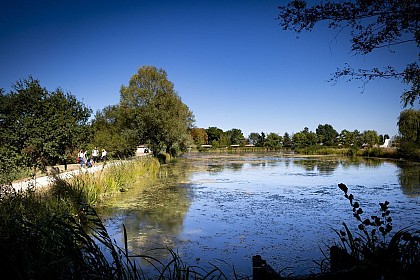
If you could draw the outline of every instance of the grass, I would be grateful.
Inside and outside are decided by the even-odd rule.
[[[0,192],[0,273],[16,279],[228,279],[215,265],[209,272],[202,268],[185,264],[171,248],[160,248],[160,250],[168,250],[172,258],[167,264],[147,255],[130,255],[127,246],[127,235],[124,227],[124,248],[120,248],[108,233],[93,207],[103,199],[129,189],[140,180],[146,182],[156,176],[160,166],[158,160],[149,158],[112,165],[95,173],[86,173],[64,180],[55,175],[55,183],[49,188],[41,191],[32,189],[25,191],[16,191],[9,186],[2,186]],[[151,264],[153,270],[146,273],[139,264],[143,262]]]

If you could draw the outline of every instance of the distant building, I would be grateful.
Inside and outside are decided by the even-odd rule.
[[[144,145],[140,145],[138,146],[137,147],[136,152],[136,156],[141,156],[146,154],[149,153],[149,149]]]
[[[392,147],[392,141],[389,139],[385,139],[385,140],[384,144],[380,145],[381,148],[388,148]]]

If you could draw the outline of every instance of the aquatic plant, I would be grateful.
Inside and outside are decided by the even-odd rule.
[[[373,215],[363,219],[364,212],[359,202],[356,201],[354,195],[349,193],[348,187],[341,183],[337,185],[344,193],[345,198],[349,201],[352,208],[354,218],[358,221],[356,234],[350,230],[347,224],[343,222],[344,229],[340,230],[335,230],[340,239],[340,243],[336,244],[330,248],[330,253],[329,264],[331,272],[337,272],[344,269],[355,271],[361,276],[368,276],[372,279],[411,279],[420,273],[420,233],[419,229],[408,227],[401,229],[392,234],[393,226],[393,221],[391,217],[390,203],[387,201],[379,204],[380,215]]]

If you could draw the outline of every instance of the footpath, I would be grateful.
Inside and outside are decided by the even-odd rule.
[[[74,165],[69,165],[68,170],[63,172],[64,167],[60,166],[55,168],[59,169],[58,176],[63,179],[68,179],[74,176],[78,175],[82,173],[93,173],[101,170],[105,168],[111,164],[109,163],[103,165],[103,163],[99,163],[96,165],[88,168],[84,167],[80,167],[80,164]],[[31,187],[39,188],[40,187],[45,187],[52,183],[53,179],[52,175],[44,175],[42,176],[33,178],[29,178],[25,180],[21,180],[17,182],[12,182],[12,186],[16,191],[25,190]]]
[[[84,166],[85,167],[80,167],[80,164],[71,164],[67,165],[67,170],[64,170],[64,165],[57,166],[47,168],[50,174],[56,169],[59,177],[63,179],[68,179],[79,174],[84,173],[93,173],[99,171],[112,165],[122,163],[128,160],[122,160],[112,161],[112,160],[105,163],[101,162],[97,163],[93,166],[88,168]],[[25,190],[31,187],[39,188],[40,187],[45,187],[49,185],[54,181],[52,175],[43,175],[41,176],[17,181],[12,183],[12,186],[16,191]],[[150,156],[150,153],[145,153],[141,154],[137,154],[136,157],[145,157]]]

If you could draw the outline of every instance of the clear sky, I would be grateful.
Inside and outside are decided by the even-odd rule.
[[[321,26],[299,36],[291,31],[283,31],[276,20],[279,6],[287,1],[260,0],[224,1],[214,0],[194,1],[146,0],[88,0],[84,1],[14,0],[0,3],[0,87],[10,92],[12,84],[31,75],[50,91],[59,87],[73,94],[94,112],[119,102],[121,85],[127,85],[130,78],[141,66],[152,65],[165,70],[182,100],[194,113],[197,127],[207,128],[214,125],[225,131],[234,128],[241,129],[246,137],[252,132],[275,132],[281,135],[300,131],[307,126],[313,132],[319,124],[330,124],[339,132],[344,129],[375,130],[380,134],[396,135],[398,131],[396,123],[401,109],[400,95],[407,86],[393,80],[374,81],[368,84],[363,92],[359,81],[348,82],[344,80],[335,85],[326,82],[337,68],[347,63],[354,67],[384,66],[388,63],[404,65],[416,59],[418,50],[415,46],[405,48],[394,53],[385,50],[365,56],[356,56],[350,52],[349,37]]]

